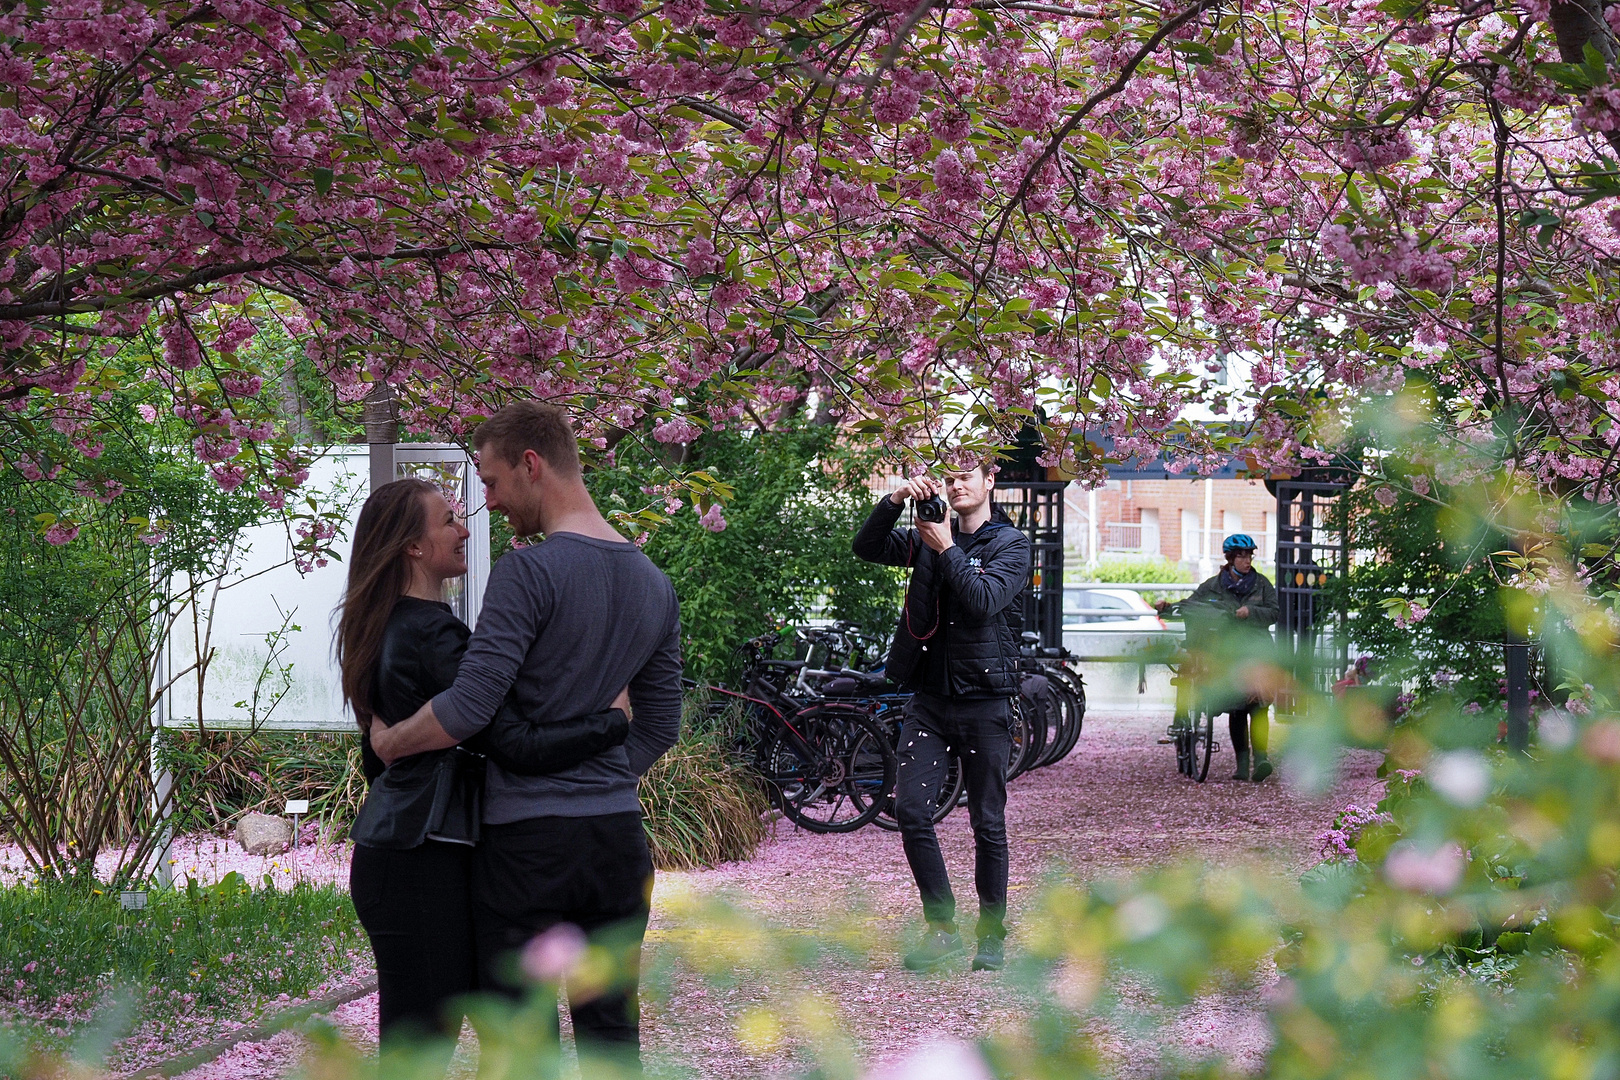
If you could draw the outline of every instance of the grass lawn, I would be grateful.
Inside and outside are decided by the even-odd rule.
[[[144,910],[124,910],[118,892],[61,885],[0,887],[0,1035],[12,1044],[57,1051],[70,1045],[96,1017],[114,1006],[137,1043],[114,1054],[151,1060],[217,1022],[250,1021],[268,1007],[308,997],[336,974],[353,969],[356,952],[369,958],[364,937],[346,891],[329,885],[254,886],[234,871],[212,885],[148,891]]]

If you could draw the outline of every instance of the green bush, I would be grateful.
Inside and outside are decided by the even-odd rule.
[[[1196,580],[1193,573],[1180,564],[1161,558],[1137,560],[1136,559],[1099,559],[1095,567],[1082,563],[1067,575],[1069,580],[1077,582],[1105,582],[1139,584],[1164,583],[1188,583]]]
[[[1438,689],[1487,708],[1500,704],[1505,624],[1498,585],[1507,575],[1492,556],[1511,545],[1511,537],[1481,519],[1447,509],[1456,494],[1437,483],[1430,498],[1391,486],[1359,485],[1346,496],[1344,511],[1351,514],[1353,546],[1362,552],[1345,577],[1330,581],[1322,594],[1333,610],[1347,610],[1349,635],[1358,653],[1375,659],[1375,676],[1390,684],[1407,684],[1422,698]],[[1429,612],[1416,624],[1402,625],[1385,613],[1380,602],[1393,596],[1421,603]],[[1381,490],[1395,501],[1386,507],[1375,496]]]
[[[92,460],[69,449],[63,435],[53,471],[31,480],[19,469],[0,466],[0,695],[0,833],[17,842],[40,874],[62,878],[88,872],[104,845],[117,845],[139,864],[161,824],[154,812],[150,770],[155,659],[169,620],[221,569],[234,537],[272,512],[246,489],[223,492],[188,445],[195,432],[169,414],[143,420],[145,383],[99,397],[94,405],[101,455]],[[186,669],[188,659],[177,650],[168,660],[175,675]],[[41,417],[33,417],[44,434],[51,430]]]
[[[144,910],[123,910],[118,892],[52,883],[0,888],[0,1004],[16,1034],[37,1046],[60,1045],[114,994],[129,994],[141,1020],[165,1023],[194,1016],[235,1016],[273,1001],[281,994],[302,998],[347,965],[351,953],[367,944],[346,891],[327,886],[253,887],[238,873],[230,873],[213,886],[148,891]]]
[[[654,863],[659,869],[685,870],[750,859],[769,829],[764,818],[770,807],[756,772],[735,753],[735,730],[742,717],[734,709],[713,720],[706,715],[706,699],[700,694],[688,695],[679,742],[644,775],[640,787],[642,810]]]
[[[690,505],[671,515],[645,543],[646,554],[670,576],[680,600],[687,676],[706,681],[735,676],[735,648],[742,642],[776,626],[802,621],[814,614],[851,619],[874,633],[888,634],[899,610],[901,577],[897,571],[855,559],[850,541],[877,499],[865,485],[879,463],[877,452],[846,444],[836,426],[795,421],[770,432],[706,432],[693,444],[683,468],[707,470],[735,487],[735,498],[724,507],[726,529],[715,533],[706,528]],[[603,510],[632,510],[646,505],[648,480],[667,468],[644,444],[623,442],[615,468],[595,471],[588,481]]]
[[[309,800],[311,814],[340,829],[352,822],[366,793],[358,733],[212,732],[199,736],[195,732],[167,731],[160,756],[173,775],[178,793],[175,826],[179,831],[210,831],[250,811],[279,814],[288,799]]]

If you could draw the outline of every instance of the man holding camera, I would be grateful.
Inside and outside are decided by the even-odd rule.
[[[1019,689],[1019,642],[1007,618],[1027,584],[1031,561],[1031,542],[990,501],[994,485],[990,464],[944,474],[943,482],[924,476],[910,480],[878,503],[853,541],[854,554],[867,561],[912,568],[904,605],[887,663],[887,676],[914,692],[906,708],[899,751],[896,812],[907,858],[920,892],[929,929],[923,942],[903,959],[908,970],[933,970],[966,950],[955,923],[955,901],[931,819],[954,753],[962,761],[975,842],[976,884],[980,905],[974,970],[998,970],[1003,966],[1008,865],[1005,810],[1012,702]],[[907,498],[917,500],[915,529],[894,528]],[[946,523],[945,501],[958,517],[954,527]]]

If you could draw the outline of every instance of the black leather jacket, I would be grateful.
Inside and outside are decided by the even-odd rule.
[[[1022,621],[1017,606],[1030,577],[1031,547],[1028,538],[999,511],[972,535],[953,531],[954,545],[940,554],[923,544],[919,530],[893,528],[903,508],[885,496],[878,502],[854,540],[853,553],[867,561],[912,568],[905,604],[884,671],[889,678],[914,690],[941,696],[1010,697],[1019,693],[1019,644],[1012,620]]]
[[[626,715],[616,708],[574,719],[524,718],[508,702],[487,727],[457,747],[410,756],[385,766],[372,750],[368,736],[362,739],[363,766],[371,789],[350,833],[357,844],[407,850],[429,838],[475,844],[480,837],[485,758],[516,774],[537,775],[562,771],[625,741],[630,727]],[[378,721],[389,725],[407,718],[453,683],[471,632],[445,604],[403,596],[390,614],[374,679],[372,701]]]

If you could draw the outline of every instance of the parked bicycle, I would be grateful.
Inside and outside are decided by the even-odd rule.
[[[817,833],[847,832],[861,828],[875,818],[894,787],[898,767],[893,745],[867,702],[830,699],[811,688],[800,674],[806,661],[773,659],[782,634],[774,631],[747,641],[741,648],[745,665],[742,691],[719,685],[711,685],[711,711],[727,708],[729,702],[743,702],[747,721],[740,734],[740,748],[751,757],[774,803],[796,824]]]
[[[847,832],[873,822],[886,829],[898,829],[892,804],[902,717],[911,693],[888,681],[882,670],[887,643],[850,622],[793,630],[794,659],[777,659],[776,654],[787,639],[785,630],[772,631],[745,642],[738,651],[743,661],[742,690],[712,685],[710,709],[718,711],[741,702],[748,718],[739,735],[738,750],[754,761],[776,806],[792,821],[814,832]],[[1020,653],[1025,682],[1014,712],[1009,780],[1033,768],[1055,763],[1072,751],[1080,735],[1085,709],[1084,679],[1069,665],[1067,649],[1040,647],[1038,636],[1027,633]],[[953,759],[932,811],[935,823],[946,818],[965,797],[965,778],[958,760]]]

